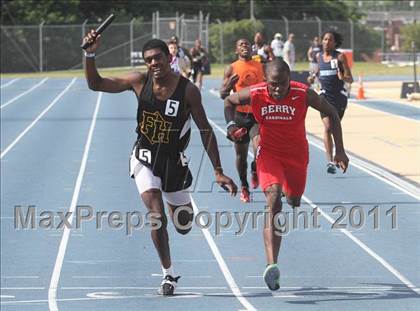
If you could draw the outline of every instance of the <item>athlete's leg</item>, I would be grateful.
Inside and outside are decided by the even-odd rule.
[[[250,196],[249,185],[247,179],[247,155],[249,144],[249,142],[244,142],[240,143],[234,143],[236,155],[236,166],[240,179],[241,183],[241,187],[240,200],[245,203],[249,203],[250,201]]]
[[[203,73],[200,69],[199,71],[198,69],[197,80],[196,84],[199,89],[200,91],[202,87],[203,76]]]
[[[330,119],[328,116],[324,116],[322,119],[324,126],[324,144],[326,151],[327,160],[330,162],[333,162],[333,143],[331,130],[331,126]]]
[[[282,237],[281,232],[276,228],[275,221],[279,219],[275,216],[281,212],[282,207],[281,196],[281,186],[278,184],[274,184],[265,188],[265,193],[268,206],[268,216],[266,219],[263,233],[267,264],[263,276],[265,282],[270,290],[278,290],[280,286],[280,272],[277,263],[278,256]]]
[[[256,123],[251,127],[249,135],[252,141],[252,143],[254,158],[251,164],[251,180],[252,188],[255,189],[258,187],[259,183],[256,166],[257,150],[260,142],[259,129],[258,123]]]
[[[297,196],[295,195],[289,196],[289,195],[285,193],[285,196],[288,204],[292,207],[299,207],[301,203],[301,196]]]
[[[169,244],[169,239],[167,229],[167,220],[164,208],[164,204],[162,198],[162,192],[158,189],[149,189],[141,194],[142,199],[149,212],[152,212],[151,217],[155,223],[160,221],[161,225],[152,227],[151,234],[152,239],[155,247],[157,251],[163,268],[167,269],[171,266],[171,262]]]
[[[192,228],[192,223],[194,214],[192,204],[190,203],[185,204],[181,205],[176,205],[170,204],[168,201],[169,210],[171,218],[177,232],[183,235],[184,235],[190,232]]]
[[[249,187],[247,179],[247,154],[249,146],[249,145],[248,141],[247,143],[236,143],[234,144],[236,155],[236,166],[239,176],[241,182],[241,186],[248,187]]]
[[[282,238],[281,233],[274,224],[275,216],[281,212],[282,208],[281,195],[282,189],[279,184],[274,184],[267,187],[264,192],[267,200],[268,216],[267,221],[264,227],[263,233],[264,241],[267,263],[269,265],[277,263],[278,256]]]

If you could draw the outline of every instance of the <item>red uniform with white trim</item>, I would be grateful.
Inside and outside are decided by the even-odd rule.
[[[306,101],[308,86],[291,80],[289,93],[285,98],[278,100],[271,97],[268,92],[267,83],[263,82],[255,85],[250,88],[252,110],[256,120],[260,125],[260,143],[257,158],[257,171],[261,187],[264,191],[269,185],[278,184],[282,185],[282,191],[289,196],[301,196],[305,190],[308,160],[309,162],[308,143],[306,138],[305,119],[308,107]]]

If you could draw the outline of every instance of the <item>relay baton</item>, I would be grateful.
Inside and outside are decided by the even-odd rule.
[[[98,35],[102,33],[111,23],[115,17],[114,13],[113,15],[112,13],[103,23],[99,25],[99,26],[95,31],[97,34]],[[89,47],[92,43],[84,42],[81,46],[82,49],[85,49]]]
[[[231,135],[236,139],[239,139],[247,133],[247,129],[245,128],[241,128],[237,130]]]

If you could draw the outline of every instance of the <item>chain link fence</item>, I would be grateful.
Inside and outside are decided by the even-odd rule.
[[[85,23],[77,25],[46,25],[42,24],[35,26],[1,26],[1,72],[26,72],[80,69],[83,65],[83,55],[80,45],[83,37],[89,29],[94,29],[97,25]],[[196,39],[201,39],[204,47],[208,48],[209,16],[204,17],[201,11],[197,18],[188,19],[183,16],[171,17],[160,17],[157,11],[153,16],[153,20],[149,22],[134,19],[129,23],[112,23],[104,33],[100,48],[97,54],[96,60],[98,67],[117,67],[134,66],[132,56],[141,50],[145,42],[152,38],[160,38],[167,41],[174,35],[178,37],[185,48],[192,48]]]
[[[136,18],[129,23],[112,23],[104,34],[100,49],[97,54],[97,63],[99,67],[117,67],[134,66],[131,55],[135,52],[141,51],[143,44],[151,38],[160,38],[167,41],[173,36],[177,36],[182,46],[189,49],[193,46],[196,39],[201,39],[203,46],[212,53],[210,59],[214,62],[221,62],[228,63],[232,61],[227,55],[232,55],[234,44],[230,35],[223,33],[223,27],[217,30],[217,38],[211,41],[210,33],[214,24],[209,24],[209,15],[205,16],[201,12],[193,18],[187,18],[183,15],[177,15],[173,17],[161,17],[157,11],[151,21],[146,22]],[[97,26],[85,23],[77,25],[51,25],[23,26],[1,26],[1,72],[27,72],[78,69],[82,68],[83,57],[80,46],[83,35],[89,30]],[[295,33],[296,61],[306,61],[306,53],[314,36],[320,36],[326,29],[334,29],[343,35],[342,49],[351,49],[356,60],[374,61],[372,54],[388,52],[385,43],[383,27],[372,27],[348,21],[297,20],[289,20],[282,17],[275,20],[258,20],[262,24],[266,42],[270,44],[274,34],[280,32],[285,41],[289,33]],[[250,32],[248,37],[252,42],[254,33]]]

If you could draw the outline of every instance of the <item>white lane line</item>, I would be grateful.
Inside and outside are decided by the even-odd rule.
[[[90,147],[100,105],[103,93],[99,92],[92,120],[87,139],[85,146],[82,160],[75,186],[72,199],[69,210],[70,213],[72,213],[72,217],[69,219],[69,223],[72,224],[77,203],[87,163]],[[68,226],[65,226],[59,248],[52,275],[48,292],[48,300],[50,311],[58,311],[57,300],[57,288],[61,272],[66,250],[70,234],[70,230]]]
[[[123,286],[117,287],[109,286],[111,287],[103,286],[101,287],[60,287],[61,290],[118,290],[116,289],[124,290],[122,289],[131,290],[156,290],[156,287],[149,287]],[[190,289],[195,289],[193,290],[200,289],[208,289],[212,290],[217,289],[217,290],[222,289],[227,289],[227,287],[225,286],[216,286],[210,287],[206,286],[190,287],[185,287],[179,286],[181,287],[177,287],[177,289],[183,289],[181,290]]]
[[[378,261],[382,265],[398,279],[405,285],[418,295],[420,295],[420,288],[418,288],[396,269],[383,258],[380,256],[350,232],[346,229],[338,229],[343,233],[359,246],[372,257]],[[328,220],[332,224],[336,221],[332,218],[320,208],[313,203],[313,202],[303,195],[302,198],[310,205],[314,208],[318,208],[322,216]]]
[[[42,117],[55,105],[58,101],[70,88],[73,85],[77,78],[73,78],[72,80],[66,88],[48,105],[36,118],[13,142],[4,150],[2,152],[0,155],[0,159],[2,159],[19,141]]]
[[[230,271],[219,250],[208,228],[201,228],[202,231],[213,253],[224,276],[232,292],[239,302],[244,306],[246,310],[256,310],[256,308],[244,297],[234,279]],[[200,211],[195,202],[191,196],[191,202],[196,216]],[[199,222],[201,222],[204,227],[204,221],[201,217]]]
[[[45,290],[45,287],[1,287],[1,290]]]
[[[19,79],[20,81],[20,78],[16,78],[14,79],[13,79],[10,81],[2,85],[1,86],[0,88],[2,89],[18,81]]]
[[[416,199],[420,201],[420,196],[419,189],[416,187],[396,176],[389,172],[363,160],[356,156],[352,156],[348,155],[350,160],[349,164],[378,179],[386,183]],[[308,142],[313,146],[325,152],[325,148],[312,136],[308,136]]]
[[[347,286],[343,286],[321,287],[323,286],[318,287],[314,287],[310,286],[306,287],[286,287],[282,286],[280,290],[303,290],[312,291],[341,290],[393,290],[393,289],[397,290],[401,290],[401,287],[383,286],[374,287],[364,286],[355,287]],[[244,289],[266,289],[266,287],[260,286],[250,286],[246,287],[241,287]]]
[[[1,276],[1,279],[39,279],[39,276]]]
[[[403,275],[396,269],[380,256],[346,229],[339,229],[343,233],[370,255],[380,263],[389,271],[396,277],[405,285],[418,295],[420,295],[420,289],[418,288]],[[320,208],[316,206],[313,202],[303,195],[302,197],[311,207],[316,208],[320,211],[321,215],[325,218],[332,224],[334,223],[334,220],[326,213]],[[209,119],[209,122],[220,131],[226,136],[226,131],[224,130],[213,121]],[[248,150],[248,156],[253,160],[253,154]]]
[[[40,81],[40,82],[33,86],[29,89],[25,91],[17,96],[13,98],[4,104],[0,106],[0,109],[2,109],[11,104],[20,98],[36,89],[37,88],[45,82],[49,78],[44,78],[44,79]]]
[[[349,103],[353,104],[366,109],[369,110],[376,112],[380,112],[385,114],[389,116],[401,118],[405,120],[417,122],[417,123],[420,122],[420,120],[415,119],[400,115],[396,113],[392,113],[387,111],[381,110],[378,108],[370,107],[357,102],[352,102],[350,101]]]

